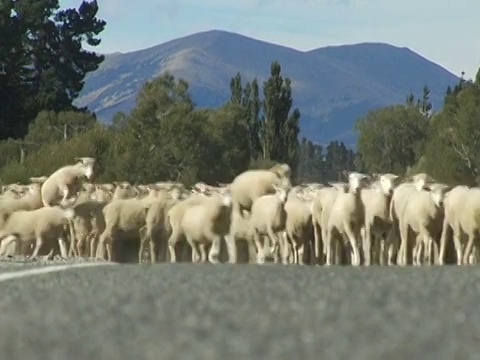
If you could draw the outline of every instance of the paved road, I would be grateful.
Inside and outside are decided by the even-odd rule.
[[[404,268],[384,268],[354,269],[350,267],[332,268],[289,266],[159,264],[155,265],[121,265],[80,268],[5,281],[1,281],[0,359],[116,359],[339,359],[478,359],[480,355],[480,267]],[[12,270],[7,267],[0,267],[0,272]]]

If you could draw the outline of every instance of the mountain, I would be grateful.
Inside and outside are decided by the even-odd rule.
[[[198,107],[217,107],[224,103],[230,96],[229,81],[239,71],[245,81],[256,77],[263,82],[269,77],[271,61],[278,61],[282,67],[282,74],[291,78],[294,104],[301,112],[301,135],[313,141],[323,143],[333,140],[341,140],[354,147],[356,136],[353,126],[357,118],[376,108],[396,103],[403,103],[410,90],[417,96],[421,96],[423,87],[426,83],[431,90],[430,97],[435,109],[441,106],[447,86],[455,85],[459,79],[447,70],[407,48],[381,43],[367,43],[319,48],[311,51],[302,51],[261,41],[226,31],[212,30],[187,36],[146,49],[132,52],[107,54],[98,70],[87,75],[85,86],[75,104],[90,107],[102,121],[109,123],[117,111],[127,112],[134,107],[136,93],[146,81],[167,70],[177,77],[189,81],[191,95]]]

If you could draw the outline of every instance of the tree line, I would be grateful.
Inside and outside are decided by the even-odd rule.
[[[213,109],[196,108],[191,98],[188,82],[167,72],[145,83],[137,95],[135,107],[128,113],[117,113],[109,126],[102,124],[89,109],[74,107],[73,102],[82,90],[86,74],[97,69],[105,57],[84,49],[85,43],[93,47],[101,43],[99,36],[107,24],[97,17],[98,1],[83,1],[78,9],[60,9],[58,0],[6,0],[0,3],[0,32],[7,36],[0,46],[0,182],[26,181],[31,176],[48,174],[79,156],[92,156],[98,159],[97,181],[109,181],[120,179],[146,183],[166,179],[175,179],[189,184],[200,180],[211,183],[231,181],[236,174],[249,168],[266,168],[277,162],[289,162],[297,182],[338,180],[342,170],[405,173],[426,170],[439,180],[449,182],[475,183],[479,175],[480,160],[477,155],[480,138],[477,123],[479,119],[480,85],[479,74],[474,81],[461,80],[454,88],[447,88],[443,107],[434,113],[429,99],[429,89],[425,85],[421,98],[409,93],[404,103],[373,110],[357,121],[358,143],[356,152],[335,140],[324,146],[299,137],[301,112],[293,106],[291,79],[282,75],[280,63],[272,62],[268,79],[260,83],[257,78],[246,82],[238,72],[230,81],[230,97],[221,107]]]

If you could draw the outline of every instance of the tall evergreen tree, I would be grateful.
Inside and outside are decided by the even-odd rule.
[[[300,111],[296,108],[291,115],[289,114],[292,106],[292,98],[291,79],[281,76],[281,65],[277,62],[271,63],[271,71],[270,78],[264,82],[264,96],[261,138],[263,153],[263,158],[288,163],[294,172],[298,164],[298,140]]]
[[[244,110],[244,118],[249,130],[249,136],[250,154],[253,159],[257,159],[262,151],[260,140],[260,127],[261,125],[259,116],[262,104],[259,97],[259,89],[258,82],[256,78],[246,84],[243,88],[241,74],[239,72],[235,77],[231,79],[230,83],[231,95],[230,102],[242,106]]]
[[[25,136],[29,124],[40,110],[62,111],[75,109],[72,103],[78,96],[83,87],[86,74],[97,69],[104,57],[93,52],[83,49],[83,45],[96,46],[101,42],[97,35],[104,29],[106,22],[95,17],[98,11],[97,1],[83,1],[78,9],[59,9],[59,0],[2,0],[0,4],[0,31],[2,38],[0,45],[0,97],[2,101],[0,107],[0,139]]]

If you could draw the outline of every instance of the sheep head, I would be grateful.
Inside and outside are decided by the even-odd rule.
[[[399,176],[389,173],[385,173],[387,174],[383,174],[378,177],[380,186],[380,188],[385,195],[389,196],[393,194],[393,191],[399,178]]]
[[[416,189],[420,191],[423,190],[427,190],[429,189],[429,185],[433,183],[434,181],[432,177],[425,173],[419,173],[415,175],[413,175],[410,179],[410,181],[415,185]]]
[[[348,175],[348,181],[349,189],[351,193],[356,194],[360,191],[359,190],[367,186],[368,180],[371,178],[367,175],[362,173],[356,172],[350,172]]]
[[[275,191],[275,193],[280,202],[280,203],[284,204],[286,201],[288,196],[289,190],[290,192],[290,187],[280,186],[273,185],[273,187]]]
[[[442,207],[447,193],[452,189],[452,186],[440,183],[433,183],[425,185],[425,190],[429,191],[432,197],[433,202],[434,202],[437,207]]]
[[[84,172],[84,174],[89,180],[93,178],[94,172],[94,167],[96,159],[91,157],[77,157],[73,160],[77,161],[77,164],[81,166]]]

